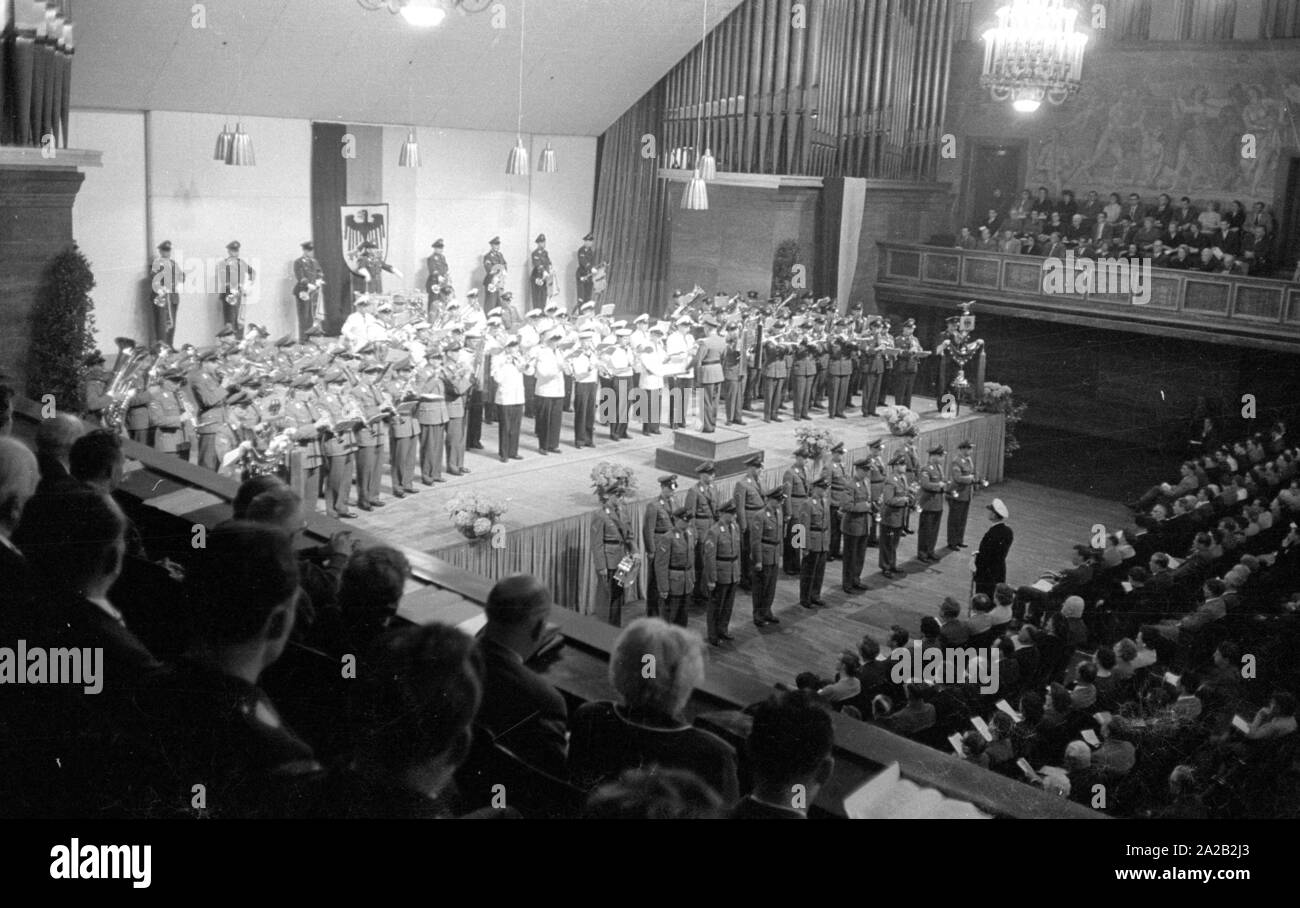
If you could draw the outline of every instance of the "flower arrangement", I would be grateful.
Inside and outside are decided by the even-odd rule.
[[[597,464],[592,470],[591,475],[594,490],[598,495],[607,496],[625,496],[630,494],[635,490],[636,480],[634,475],[630,468],[610,462],[604,461]]]
[[[1023,417],[1028,404],[1015,402],[1011,386],[985,381],[983,388],[983,394],[973,407],[976,411],[992,413],[1001,413],[1006,417],[1005,456],[1010,457],[1020,446],[1015,434],[1015,426]]]
[[[508,502],[467,490],[456,495],[447,503],[447,511],[455,527],[469,540],[479,540],[491,535],[493,527],[508,509]]]
[[[892,434],[898,436],[906,434],[911,430],[917,428],[921,420],[920,415],[909,408],[891,404],[880,411],[880,415],[884,418]]]
[[[801,427],[795,430],[795,449],[798,450],[802,448],[808,452],[810,458],[815,460],[822,457],[839,441],[828,429],[823,428]]]

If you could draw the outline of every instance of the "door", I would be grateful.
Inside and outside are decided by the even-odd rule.
[[[985,221],[988,208],[995,207],[1004,215],[1016,200],[1023,185],[1026,148],[1024,142],[998,142],[994,140],[972,140],[968,164],[965,197],[965,224],[975,225]]]

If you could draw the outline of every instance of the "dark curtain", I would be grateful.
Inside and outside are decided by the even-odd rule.
[[[340,209],[346,202],[346,161],[340,151],[347,126],[340,124],[313,124],[311,168],[311,197],[312,237],[316,255],[325,274],[325,331],[332,336],[338,334],[343,321],[351,311],[350,274],[344,262],[340,221]]]
[[[665,287],[668,252],[666,210],[672,187],[657,177],[659,147],[655,147],[656,156],[642,157],[643,136],[654,136],[656,143],[662,140],[660,127],[663,98],[662,80],[616,121],[600,138],[595,211],[595,233],[601,258],[610,261],[609,282],[604,301],[613,302],[620,317],[648,312],[655,316],[661,312],[668,294]]]

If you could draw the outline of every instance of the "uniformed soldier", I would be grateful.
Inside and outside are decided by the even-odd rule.
[[[384,399],[376,383],[385,366],[371,360],[362,366],[359,384],[353,391],[353,396],[359,405],[363,416],[362,425],[355,430],[357,495],[358,509],[368,511],[385,505],[380,499],[380,480],[382,472],[383,438],[387,434],[383,423],[385,416]]]
[[[414,373],[414,362],[408,356],[392,364],[393,375],[386,388],[386,393],[393,402],[395,413],[389,424],[390,446],[390,468],[391,484],[394,496],[399,499],[419,492],[414,488],[420,429],[420,425],[415,413],[418,406],[418,400],[413,393]]]
[[[583,303],[594,299],[594,283],[592,275],[595,265],[594,234],[589,232],[583,239],[582,243],[577,252],[576,284],[577,290],[577,303]]]
[[[830,503],[830,534],[826,560],[830,561],[839,558],[842,550],[841,529],[841,509],[852,502],[852,477],[849,470],[844,463],[845,444],[838,441],[830,450],[831,460],[824,469],[822,475],[827,480]]]
[[[617,627],[621,625],[621,613],[625,597],[624,588],[615,577],[622,559],[633,552],[633,540],[632,529],[625,516],[619,497],[600,492],[601,507],[594,512],[591,535],[591,549],[598,580],[596,615],[603,615],[609,623]]]
[[[362,243],[356,261],[354,272],[353,288],[355,293],[378,294],[383,293],[382,282],[382,272],[387,271],[400,277],[400,273],[380,256],[377,244],[368,240]]]
[[[102,426],[105,411],[114,401],[105,393],[111,374],[104,368],[105,360],[101,353],[95,352],[87,355],[84,360],[86,370],[82,389],[84,409],[83,416],[86,420],[97,426]]]
[[[913,499],[905,470],[906,458],[902,453],[898,453],[890,460],[891,474],[883,483],[879,506],[881,510],[879,548],[879,564],[882,574],[889,580],[903,575],[897,564],[897,548],[902,529],[904,512],[913,508]]]
[[[472,354],[468,354],[454,334],[445,349],[442,369],[448,418],[445,436],[447,473],[454,476],[460,476],[471,472],[464,465],[466,446],[466,402],[473,385]]]
[[[145,445],[151,445],[153,433],[149,407],[153,399],[153,394],[147,386],[142,385],[132,390],[128,399],[125,420],[125,426],[131,439]]]
[[[868,318],[868,339],[860,352],[859,361],[859,370],[862,376],[862,411],[864,417],[874,417],[882,395],[886,364],[886,350],[892,349],[892,344],[879,316],[872,316]]]
[[[195,351],[198,364],[186,379],[194,395],[198,410],[196,433],[198,441],[198,465],[215,472],[219,469],[222,455],[217,451],[217,436],[226,419],[225,402],[226,395],[216,370],[219,354],[217,348],[210,347]]]
[[[693,518],[690,508],[682,507],[673,512],[673,527],[671,531],[661,536],[656,544],[654,561],[661,616],[665,621],[685,627],[688,623],[687,602],[695,591],[697,541],[691,523]]]
[[[706,335],[697,343],[693,366],[701,391],[700,401],[701,431],[705,433],[715,433],[719,389],[724,379],[723,361],[727,345],[718,332],[719,322],[710,314],[703,319]]]
[[[883,460],[882,453],[884,445],[883,439],[877,438],[868,444],[869,453],[867,477],[873,502],[878,501],[889,472]],[[879,514],[878,510],[873,510],[869,517],[867,543],[868,547],[877,545],[878,537]]]
[[[216,288],[221,297],[223,318],[225,325],[231,328],[241,338],[244,332],[244,305],[249,288],[256,278],[255,270],[246,262],[240,258],[241,243],[233,241],[226,246],[229,255],[217,266],[217,275]]]
[[[808,450],[801,448],[794,452],[795,464],[784,472],[782,480],[783,497],[786,506],[787,522],[783,553],[783,569],[786,574],[795,575],[800,574],[801,553],[793,544],[793,514],[808,495],[810,478],[807,473],[806,462],[809,456]]]
[[[944,498],[946,483],[942,460],[947,453],[941,444],[928,450],[929,461],[922,469],[918,478],[920,488],[919,501],[921,512],[918,528],[917,559],[925,563],[934,563],[940,560],[935,553],[940,524],[943,516]]]
[[[153,295],[151,311],[154,331],[153,336],[155,341],[161,341],[171,346],[173,341],[181,287],[184,283],[185,275],[179,263],[171,257],[172,245],[170,241],[165,241],[158,245],[158,255],[150,265],[151,287]]]
[[[552,273],[552,263],[546,247],[546,238],[544,234],[539,234],[535,240],[535,247],[530,256],[530,297],[533,308],[544,309],[548,303],[550,284],[549,279]]]
[[[920,359],[927,354],[914,334],[916,325],[915,320],[909,318],[903,324],[902,333],[895,343],[900,351],[895,366],[895,404],[910,408],[918,371]]]
[[[574,397],[574,442],[576,448],[594,447],[594,428],[599,374],[594,345],[596,334],[594,330],[585,330],[579,333],[577,347],[564,361],[565,370],[573,377]]]
[[[294,291],[298,320],[298,334],[300,341],[306,343],[308,336],[307,332],[313,328],[323,326],[324,318],[324,310],[322,290],[325,282],[323,268],[314,255],[314,244],[308,241],[301,243],[303,254],[294,261],[293,266],[295,281]]]
[[[964,536],[968,514],[974,491],[982,482],[977,478],[971,452],[975,446],[970,440],[964,440],[958,445],[959,457],[951,464],[949,472],[949,508],[947,522],[947,543],[949,549],[958,550],[966,547]]]
[[[828,478],[824,474],[812,482],[808,497],[794,509],[794,521],[796,529],[796,544],[801,548],[803,555],[800,578],[800,604],[807,609],[826,605],[821,596],[830,538],[831,512]]]
[[[283,413],[287,426],[293,430],[294,450],[290,457],[289,484],[301,496],[306,514],[315,513],[317,500],[320,496],[322,471],[325,461],[322,451],[321,432],[330,425],[329,414],[317,403],[315,394],[316,376],[314,371],[303,371],[292,380],[290,391],[284,403]]]
[[[507,311],[507,315],[518,317],[511,302],[504,301],[504,284],[507,266],[506,260],[500,249],[501,241],[499,236],[494,236],[489,242],[490,249],[483,257],[483,264],[485,273],[483,285],[484,307],[487,311],[499,306]],[[505,326],[512,331],[516,328],[507,317]]]
[[[436,482],[445,482],[442,472],[446,432],[449,415],[445,397],[445,384],[442,377],[443,352],[438,346],[430,346],[426,351],[427,366],[416,376],[414,388],[419,400],[415,415],[419,427],[421,480],[427,487]]]
[[[762,391],[764,402],[764,422],[781,422],[779,411],[782,405],[788,372],[785,359],[786,351],[784,347],[778,344],[767,342],[764,346],[764,360],[762,368]]]
[[[734,605],[736,590],[741,577],[741,555],[743,547],[743,535],[736,521],[737,507],[733,500],[727,500],[718,507],[718,522],[707,531],[703,544],[703,573],[701,580],[709,595],[706,617],[706,638],[711,645],[720,645],[720,641],[734,639],[728,632]]]
[[[840,529],[843,539],[842,590],[849,594],[868,589],[860,580],[865,560],[870,519],[875,509],[875,501],[868,478],[871,461],[869,457],[855,461],[849,500],[841,506]]]
[[[795,421],[810,420],[809,411],[812,402],[813,388],[817,372],[816,350],[812,344],[802,342],[795,347],[790,379],[793,416]]]
[[[348,499],[353,481],[355,445],[352,432],[342,425],[360,415],[347,392],[348,378],[341,368],[332,368],[323,375],[327,391],[319,397],[319,406],[322,436],[322,452],[327,472],[326,481],[326,515],[340,519],[352,519],[355,515],[348,510]]]
[[[684,506],[691,515],[693,535],[697,548],[693,555],[693,562],[696,576],[702,576],[702,553],[698,547],[702,542],[708,530],[716,520],[718,503],[716,490],[712,484],[717,469],[711,461],[706,461],[696,467],[697,482],[687,493]],[[705,592],[701,586],[696,588],[694,600],[697,605],[703,604],[706,597]]]
[[[905,459],[905,468],[904,472],[909,482],[914,485],[918,480],[921,467],[920,459],[916,447],[918,432],[914,427],[906,431],[903,436],[903,447],[901,452]],[[912,508],[907,508],[904,514],[904,523],[901,535],[911,535]]]
[[[432,245],[433,250],[427,261],[427,275],[426,282],[427,304],[427,314],[430,321],[434,319],[436,306],[443,289],[449,282],[449,267],[444,255],[445,244],[442,238],[437,238]]]
[[[783,491],[781,487],[775,487],[766,494],[763,509],[753,517],[748,535],[748,544],[751,567],[751,575],[754,624],[760,628],[769,623],[780,623],[772,611],[781,559],[781,550],[785,524],[782,509]]]
[[[745,425],[742,412],[745,394],[746,364],[746,353],[740,347],[740,324],[732,323],[727,326],[723,359],[723,378],[722,395],[724,399],[727,425]]]
[[[848,404],[851,390],[851,378],[853,371],[853,362],[850,349],[844,341],[836,339],[830,343],[827,356],[828,407],[830,418],[845,418],[844,411]]]
[[[673,500],[677,485],[677,476],[673,474],[666,474],[659,477],[660,494],[646,505],[642,528],[642,540],[645,553],[647,584],[647,616],[654,617],[659,616],[659,601],[657,587],[657,576],[654,566],[654,555],[659,538],[671,530],[673,524],[672,515],[676,508]]]
[[[751,533],[758,527],[757,521],[765,503],[765,496],[759,480],[764,461],[763,453],[752,455],[745,463],[746,475],[736,482],[733,488],[733,500],[736,505],[737,521],[743,536],[740,589],[748,590],[752,587],[753,568],[749,554],[752,549]]]

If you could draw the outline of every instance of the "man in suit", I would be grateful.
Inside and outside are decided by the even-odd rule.
[[[644,556],[647,581],[647,617],[659,617],[659,599],[657,589],[657,573],[654,566],[654,555],[660,538],[673,529],[672,514],[676,509],[673,499],[677,486],[677,477],[674,473],[659,476],[660,495],[645,506],[642,529],[642,541],[645,552]]]
[[[829,480],[823,475],[812,482],[808,496],[792,508],[795,528],[795,542],[803,551],[800,579],[800,605],[808,609],[826,605],[821,594],[830,539],[831,509],[829,494]]]
[[[541,644],[552,605],[550,593],[537,578],[527,575],[516,575],[497,582],[490,593],[485,608],[487,623],[478,635],[484,659],[483,700],[476,723],[491,732],[497,742],[530,765],[560,778],[565,775],[567,710],[563,697],[547,681],[526,666]]]
[[[753,566],[750,560],[750,553],[752,549],[752,531],[759,526],[758,519],[765,506],[765,497],[759,481],[764,461],[763,453],[752,455],[746,462],[746,475],[736,482],[733,488],[733,500],[736,506],[737,522],[743,536],[740,587],[744,590],[749,590],[751,585]]]
[[[185,274],[178,262],[172,258],[172,243],[164,240],[158,247],[158,255],[151,264],[150,272],[153,297],[151,311],[153,321],[155,341],[162,341],[171,347],[173,340],[181,286],[185,283]]]
[[[623,586],[616,578],[620,562],[633,551],[633,532],[624,512],[619,496],[600,492],[601,507],[594,512],[591,527],[591,550],[598,581],[596,609],[598,615],[604,614],[608,622],[616,627],[621,626],[621,613],[625,598]]]
[[[444,254],[445,245],[443,238],[437,238],[432,245],[432,252],[427,259],[427,271],[426,286],[428,315],[431,322],[435,314],[434,310],[437,302],[441,297],[442,290],[449,282],[449,267]]]
[[[738,803],[729,816],[734,819],[806,819],[808,809],[821,787],[830,777],[834,768],[834,731],[828,709],[812,695],[798,691],[777,692],[753,709],[753,721],[746,747],[754,779],[754,790]]]
[[[843,442],[837,442],[831,449],[831,462],[827,465],[822,474],[828,483],[830,503],[830,533],[827,560],[833,560],[840,557],[842,549],[841,534],[841,509],[852,502],[852,478],[849,470],[843,462],[845,447]]]
[[[300,342],[307,343],[307,333],[311,328],[322,326],[324,319],[324,312],[321,295],[324,282],[324,271],[314,255],[314,244],[309,241],[301,244],[303,254],[294,261],[293,266],[295,281],[294,291],[298,320],[298,333]]]
[[[975,446],[969,439],[963,441],[958,445],[959,455],[949,468],[947,535],[947,547],[955,551],[966,547],[964,536],[969,509],[975,488],[981,482],[976,476],[971,452]]]
[[[724,640],[734,639],[727,631],[734,607],[736,587],[741,578],[741,553],[743,545],[743,536],[736,522],[737,505],[729,500],[719,506],[718,522],[711,527],[705,536],[703,546],[703,574],[699,580],[705,587],[710,597],[706,613],[706,630],[708,643],[717,646]]]
[[[883,483],[879,506],[881,510],[879,546],[879,565],[882,573],[888,580],[905,575],[897,566],[897,548],[904,521],[904,512],[913,506],[906,474],[904,469],[907,461],[903,453],[898,453],[890,460],[891,474]]]
[[[934,563],[940,560],[935,554],[939,529],[943,514],[944,493],[947,487],[942,462],[946,452],[943,445],[928,449],[928,463],[921,469],[918,481],[920,486],[919,503],[921,511],[917,534],[917,559],[924,563]]]
[[[1013,541],[1014,533],[1005,522],[1009,515],[1008,509],[1000,499],[994,499],[988,506],[991,525],[982,539],[974,558],[974,573],[975,593],[992,596],[997,585],[1006,581],[1006,558]]]
[[[841,531],[843,539],[842,586],[843,591],[850,594],[867,589],[860,578],[865,560],[869,527],[875,499],[868,478],[871,460],[866,458],[855,461],[850,500],[841,507]]]
[[[782,510],[783,490],[776,486],[766,494],[763,510],[751,519],[747,545],[750,557],[754,624],[760,628],[770,623],[780,623],[772,611],[780,565],[784,526]]]
[[[684,627],[688,624],[687,602],[694,592],[696,585],[695,563],[697,546],[692,523],[692,512],[685,506],[674,511],[672,530],[660,537],[656,545],[654,564],[660,612],[665,621]]]

